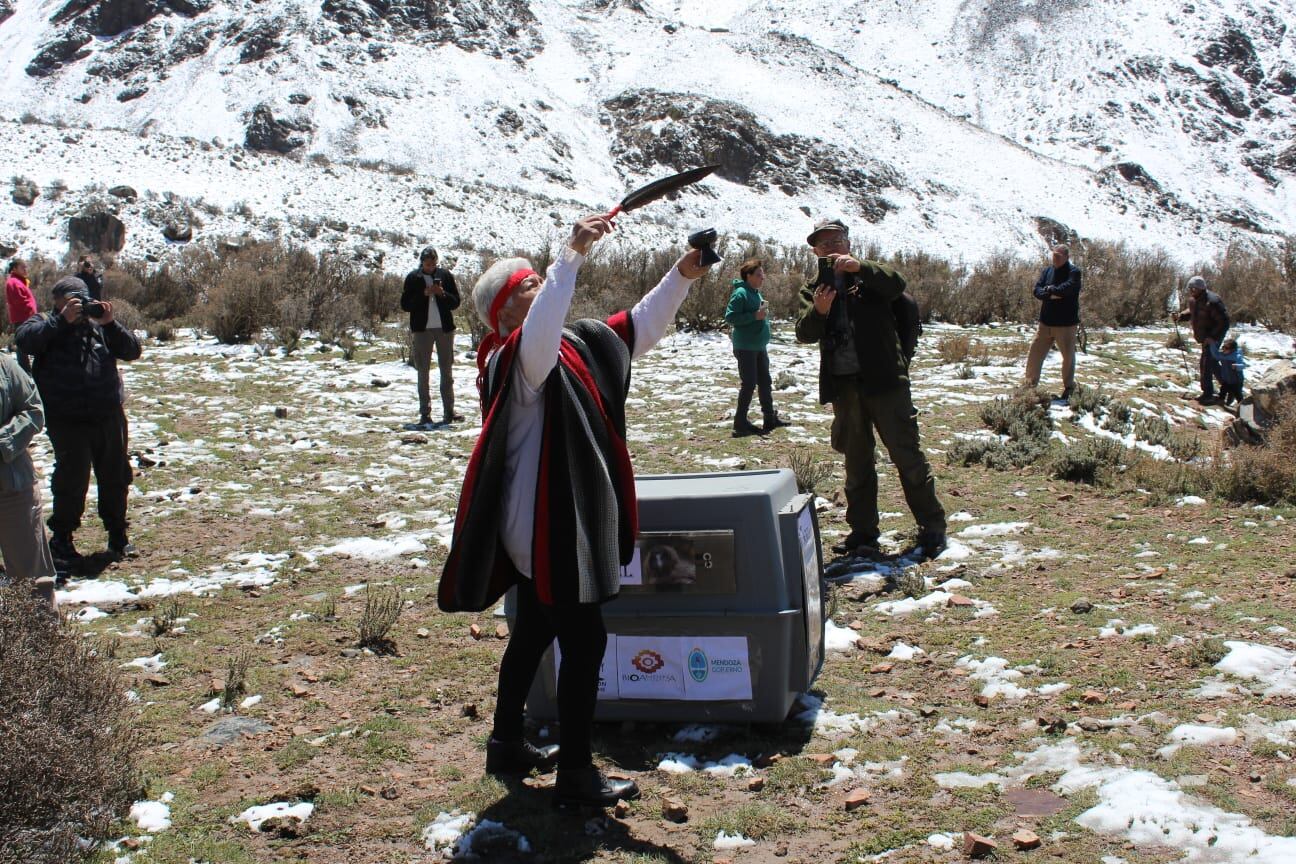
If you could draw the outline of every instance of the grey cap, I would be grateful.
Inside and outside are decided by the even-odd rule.
[[[419,255],[419,260],[421,261],[430,258],[435,259],[439,258],[437,251],[433,246],[426,246],[421,251]]]
[[[60,279],[51,287],[51,295],[54,297],[64,296],[70,293],[83,292],[89,292],[86,283],[82,280],[74,276],[68,276]]]
[[[1188,280],[1187,286],[1187,290],[1192,291],[1199,288],[1205,290],[1208,286],[1206,279],[1199,275],[1195,275]]]
[[[806,238],[807,243],[812,246],[815,245],[817,235],[825,231],[839,231],[849,236],[849,228],[839,219],[835,218],[833,219],[821,219],[815,225],[811,233]]]

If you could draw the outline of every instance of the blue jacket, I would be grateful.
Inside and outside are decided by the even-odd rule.
[[[1059,327],[1079,325],[1080,321],[1079,312],[1079,297],[1081,290],[1081,270],[1068,262],[1059,268],[1049,267],[1043,271],[1034,289],[1034,296],[1042,302],[1039,320],[1042,325]]]

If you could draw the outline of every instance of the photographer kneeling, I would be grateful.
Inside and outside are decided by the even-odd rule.
[[[133,476],[127,453],[127,425],[123,407],[123,390],[116,361],[133,361],[142,354],[138,338],[114,319],[111,303],[93,300],[83,280],[66,276],[52,287],[54,311],[32,317],[20,326],[15,336],[20,349],[33,356],[33,376],[45,407],[47,431],[54,451],[50,550],[56,562],[74,566],[81,557],[73,545],[73,534],[80,525],[92,466],[97,480],[99,514],[108,533],[108,550],[117,558],[133,556],[136,548],[128,541],[126,510],[128,488]]]

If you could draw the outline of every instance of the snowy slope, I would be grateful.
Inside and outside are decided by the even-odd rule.
[[[1190,15],[1169,2],[959,3],[712,2],[513,0],[438,3],[280,0],[17,0],[0,27],[0,145],[8,175],[25,175],[45,191],[30,208],[0,197],[0,243],[61,253],[64,221],[96,196],[86,186],[128,184],[142,194],[136,203],[97,195],[128,224],[127,254],[165,255],[164,222],[187,218],[199,240],[227,234],[277,235],[320,248],[342,246],[401,270],[410,246],[427,239],[456,248],[502,249],[543,240],[579,212],[610,205],[630,186],[700,160],[717,160],[726,166],[703,187],[626,222],[627,241],[667,238],[706,224],[796,244],[819,214],[843,214],[865,240],[974,260],[998,248],[1041,249],[1037,217],[1057,220],[1082,235],[1165,246],[1187,260],[1208,254],[1233,237],[1296,229],[1291,173],[1282,167],[1294,109],[1282,83],[1294,51],[1282,25],[1292,3],[1211,0]],[[1230,26],[1254,45],[1254,63],[1234,38],[1224,60],[1211,41]],[[56,202],[47,191],[57,180],[71,190]],[[248,145],[276,147],[288,153],[251,151]]]

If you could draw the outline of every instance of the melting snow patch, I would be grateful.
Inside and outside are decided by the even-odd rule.
[[[1257,680],[1266,686],[1263,696],[1296,695],[1296,653],[1279,648],[1237,641],[1226,641],[1225,645],[1230,651],[1214,668],[1237,677]]]
[[[656,768],[667,773],[682,774],[700,770],[706,773],[721,776],[733,776],[743,773],[750,773],[755,771],[750,759],[740,754],[731,754],[716,762],[703,762],[694,756],[678,753],[666,753]]]
[[[955,839],[954,835],[942,833],[935,833],[930,835],[926,838],[926,842],[929,846],[938,850],[947,851],[952,850],[955,845]]]
[[[152,833],[166,830],[171,826],[170,811],[169,803],[174,799],[173,793],[167,792],[157,801],[144,801],[136,802],[132,805],[129,816],[141,830]]]
[[[727,850],[748,847],[756,845],[755,841],[745,837],[740,833],[733,835],[728,835],[722,830],[717,835],[713,843],[713,847],[718,850]]]
[[[1188,495],[1180,498],[1176,503],[1176,507],[1195,506],[1202,506],[1207,503],[1205,499],[1201,497],[1193,495]]]
[[[1236,729],[1232,727],[1217,727],[1187,724],[1181,724],[1173,729],[1169,736],[1171,743],[1157,751],[1162,758],[1169,758],[1184,746],[1197,746],[1230,745],[1236,743],[1238,737]]]
[[[286,802],[276,802],[268,804],[250,807],[236,816],[230,818],[230,823],[246,822],[253,831],[260,831],[262,825],[268,820],[274,818],[284,818],[295,819],[299,824],[305,822],[313,814],[314,804],[309,802],[302,802],[295,804],[290,804]]]
[[[402,535],[382,540],[368,537],[351,538],[313,551],[318,554],[338,554],[370,561],[385,561],[408,554],[412,554],[427,551],[427,546],[415,535]]]
[[[908,645],[903,642],[896,642],[891,652],[887,655],[887,659],[906,660],[912,660],[915,656],[926,653],[923,649],[913,646]]]
[[[1111,638],[1119,636],[1123,638],[1134,638],[1140,636],[1151,636],[1157,634],[1158,629],[1155,625],[1147,624],[1141,624],[1134,627],[1128,627],[1123,619],[1112,619],[1107,622],[1107,626],[1099,629],[1099,638]]]
[[[167,666],[162,653],[151,656],[137,658],[123,665],[123,668],[133,667],[142,669],[149,672],[156,673]]]
[[[221,704],[221,700],[219,696],[199,706],[197,710],[207,713],[215,713],[220,710]]]
[[[970,526],[958,532],[960,537],[977,538],[999,536],[1018,533],[1028,527],[1031,523],[1025,522],[1005,522]]]
[[[720,727],[712,725],[690,724],[680,729],[672,736],[672,740],[678,743],[692,742],[697,743],[704,743],[716,739],[720,733]]]
[[[848,627],[839,626],[830,619],[825,624],[824,647],[829,651],[848,651],[854,648],[856,641],[861,637],[858,632]]]
[[[262,695],[253,695],[248,697],[241,701],[240,707],[244,709],[254,707],[262,701]]]
[[[525,837],[518,832],[508,828],[502,823],[483,818],[472,830],[460,838],[454,852],[455,857],[466,856],[475,852],[479,844],[485,848],[499,848],[501,844],[514,845],[518,853],[527,853],[531,851],[531,846]]]
[[[432,823],[424,828],[422,835],[426,849],[433,852],[451,853],[467,829],[475,820],[475,813],[461,814],[456,810],[452,815],[442,811]]]
[[[99,619],[99,618],[108,617],[108,613],[106,613],[93,606],[87,606],[79,610],[72,616],[76,620],[83,623]]]

